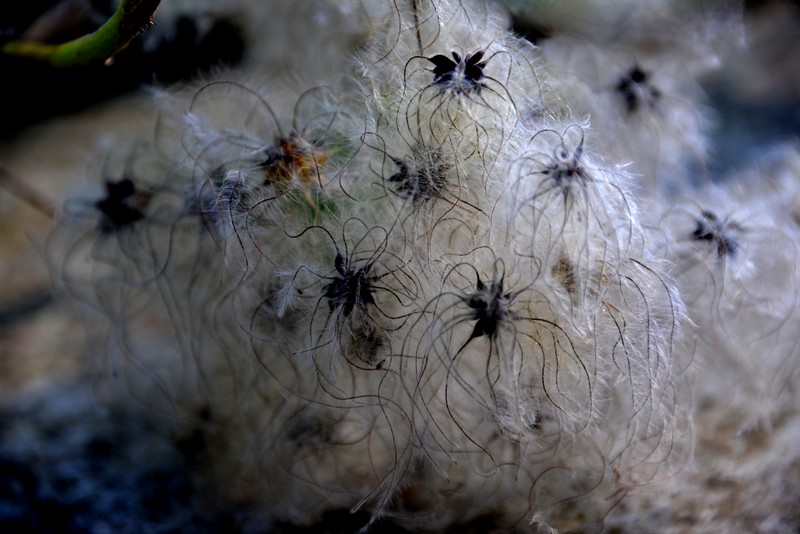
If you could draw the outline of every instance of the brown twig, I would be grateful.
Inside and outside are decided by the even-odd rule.
[[[24,181],[0,165],[0,185],[11,193],[51,219],[55,216],[54,202],[40,191],[34,188]]]

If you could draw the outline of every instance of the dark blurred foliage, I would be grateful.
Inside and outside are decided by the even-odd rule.
[[[36,60],[0,55],[2,116],[0,123],[0,138],[11,137],[24,127],[49,117],[81,110],[91,104],[150,83],[168,84],[187,78],[220,64],[235,64],[244,56],[245,46],[240,29],[230,20],[214,20],[207,31],[200,32],[198,21],[182,16],[169,28],[159,27],[139,36],[108,65],[100,64],[58,69]],[[114,11],[111,2],[100,0],[37,0],[30,2],[4,2],[0,4],[0,43],[24,38],[53,43],[63,42],[92,32],[105,22]],[[66,6],[78,2],[80,6]]]

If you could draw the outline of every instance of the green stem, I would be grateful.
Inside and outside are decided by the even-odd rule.
[[[107,61],[123,49],[139,34],[153,25],[152,17],[161,0],[123,0],[112,16],[104,25],[94,32],[65,43],[55,45],[23,41],[12,41],[5,44],[0,49],[3,54],[26,57],[47,61],[55,67],[66,67]]]

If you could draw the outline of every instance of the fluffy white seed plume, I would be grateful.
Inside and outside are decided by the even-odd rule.
[[[573,112],[590,114],[598,150],[613,160],[630,164],[628,170],[636,176],[639,187],[648,194],[679,190],[692,180],[697,168],[701,168],[706,155],[705,135],[710,122],[696,102],[702,97],[695,78],[708,68],[704,65],[695,65],[670,48],[654,50],[605,46],[601,47],[597,42],[572,36],[556,36],[542,43],[543,55],[552,66],[553,76],[559,79],[560,101]]]
[[[707,109],[699,104],[704,100],[696,80],[721,64],[722,57],[742,48],[741,11],[735,2],[717,2],[700,6],[671,1],[631,2],[624,0],[594,5],[584,3],[538,2],[527,4],[529,11],[509,1],[520,25],[530,24],[545,34],[537,41],[556,81],[557,96],[552,105],[565,107],[573,113],[590,114],[593,126],[598,134],[594,142],[607,158],[630,164],[629,169],[646,194],[672,193],[697,180],[697,169],[703,169],[707,150],[705,136],[712,120]]]
[[[795,400],[798,379],[796,330],[798,318],[798,228],[794,203],[797,198],[797,152],[790,148],[739,176],[699,192],[696,197],[668,210],[661,225],[670,232],[667,254],[675,265],[676,280],[686,301],[693,324],[692,335],[697,345],[699,402],[724,399],[743,409],[749,419],[742,421],[742,428],[755,424],[768,424]]]
[[[331,509],[365,510],[373,521],[385,515],[416,528],[439,529],[489,515],[503,528],[521,527],[578,497],[598,516],[632,488],[671,473],[686,459],[684,367],[677,349],[685,311],[663,263],[653,254],[650,234],[641,224],[627,174],[596,153],[587,123],[574,120],[566,108],[548,108],[546,91],[560,82],[547,76],[535,49],[505,31],[507,20],[490,6],[464,1],[390,3],[385,18],[373,18],[373,35],[344,81],[296,90],[220,78],[165,101],[179,109],[177,119],[163,118],[153,158],[171,161],[159,174],[169,201],[160,209],[166,228],[147,212],[129,230],[147,246],[132,249],[119,241],[122,271],[115,279],[115,309],[131,312],[112,315],[131,389],[151,404],[167,406],[168,422],[180,433],[203,432],[208,479],[236,479],[222,490],[229,499],[245,501],[272,519],[304,523]],[[160,339],[167,348],[158,353],[128,342],[128,335],[153,318],[173,325]],[[147,307],[130,307],[130,294],[142,295]],[[130,210],[130,193],[118,194]]]

